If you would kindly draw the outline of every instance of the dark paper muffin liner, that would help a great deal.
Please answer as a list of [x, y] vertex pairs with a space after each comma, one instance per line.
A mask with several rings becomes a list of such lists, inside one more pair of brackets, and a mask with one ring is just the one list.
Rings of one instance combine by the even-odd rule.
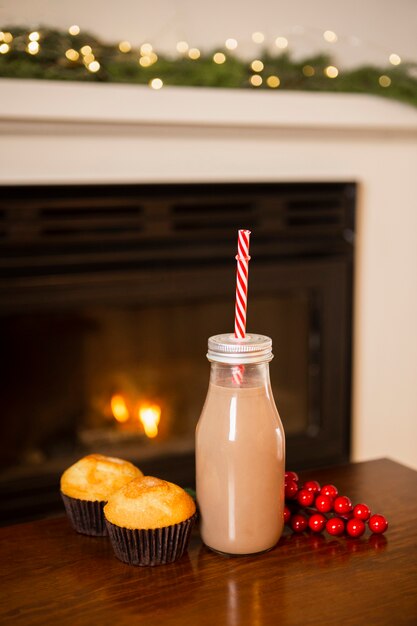
[[156, 529], [129, 529], [117, 526], [106, 520], [107, 530], [116, 557], [125, 563], [138, 566], [156, 566], [171, 563], [179, 559], [187, 549], [196, 515], [195, 515], [180, 523]]
[[74, 498], [67, 496], [61, 492], [62, 497], [67, 515], [74, 529], [79, 533], [94, 536], [102, 536], [107, 535], [107, 531], [103, 512], [103, 508], [106, 503], [105, 501], [87, 501]]

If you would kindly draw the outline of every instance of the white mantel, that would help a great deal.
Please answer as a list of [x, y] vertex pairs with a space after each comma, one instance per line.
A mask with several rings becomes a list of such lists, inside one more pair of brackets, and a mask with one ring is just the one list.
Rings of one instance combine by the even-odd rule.
[[240, 90], [179, 87], [166, 87], [158, 91], [142, 86], [25, 80], [26, 81], [1, 79], [0, 86], [6, 97], [2, 97], [0, 104], [1, 119], [34, 121], [129, 125], [204, 126], [267, 128], [301, 128], [389, 130], [406, 131], [412, 129], [416, 131], [416, 111], [412, 108], [390, 100], [368, 96], [304, 92]]
[[336, 94], [221, 90], [194, 88], [165, 88], [158, 92], [139, 86], [0, 80], [0, 184], [103, 182], [304, 181], [356, 181], [359, 185], [355, 285], [354, 348], [353, 456], [356, 461], [386, 455], [417, 468], [417, 381], [417, 109], [373, 96]]
[[371, 143], [392, 142], [410, 144], [410, 136], [417, 137], [417, 111], [405, 105], [370, 96], [284, 92], [263, 92], [194, 88], [165, 88], [157, 92], [142, 86], [92, 84], [2, 79], [0, 83], [0, 134], [7, 134], [8, 151], [0, 156], [1, 182], [58, 182], [129, 181], [154, 182], [218, 180], [275, 180], [362, 179], [361, 163], [336, 148], [342, 139], [353, 148], [364, 142], [367, 150]]

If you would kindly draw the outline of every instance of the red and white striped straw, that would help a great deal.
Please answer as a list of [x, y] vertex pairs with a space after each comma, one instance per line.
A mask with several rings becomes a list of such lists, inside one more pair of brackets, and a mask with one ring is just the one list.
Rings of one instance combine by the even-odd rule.
[[236, 293], [235, 316], [235, 338], [245, 338], [246, 330], [247, 297], [248, 289], [248, 268], [250, 257], [249, 255], [250, 231], [242, 229], [238, 231], [238, 253], [236, 257], [237, 263]]

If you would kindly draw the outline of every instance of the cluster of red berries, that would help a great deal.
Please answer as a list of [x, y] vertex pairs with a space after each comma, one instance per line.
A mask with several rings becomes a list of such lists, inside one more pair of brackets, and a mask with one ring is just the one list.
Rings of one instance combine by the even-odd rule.
[[[331, 484], [321, 487], [317, 481], [313, 480], [307, 481], [300, 488], [298, 475], [294, 472], [288, 470], [285, 474], [285, 492], [286, 504], [284, 510], [284, 522], [290, 526], [295, 533], [302, 533], [309, 527], [313, 532], [320, 533], [325, 529], [331, 536], [338, 536], [346, 534], [351, 537], [361, 537], [366, 530], [365, 521], [373, 533], [380, 534], [386, 532], [389, 523], [383, 515], [376, 514], [372, 515], [369, 507], [365, 504], [359, 504], [353, 506], [351, 500], [346, 496], [339, 496], [337, 488]], [[329, 514], [328, 518], [325, 514]]]

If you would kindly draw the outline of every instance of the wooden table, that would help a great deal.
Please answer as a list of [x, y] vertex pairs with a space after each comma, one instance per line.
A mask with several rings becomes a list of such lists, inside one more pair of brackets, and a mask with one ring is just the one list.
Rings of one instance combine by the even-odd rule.
[[417, 473], [389, 460], [379, 460], [324, 470], [303, 473], [303, 478], [315, 478], [323, 482], [333, 482], [356, 502], [363, 501], [389, 518], [390, 526], [386, 536], [366, 535], [362, 539], [352, 540], [307, 535], [295, 536], [287, 531], [275, 549], [258, 557], [225, 558], [210, 552], [202, 544], [196, 530], [188, 554], [177, 563], [156, 568], [135, 568], [116, 561], [106, 538], [89, 538], [74, 533], [64, 517], [39, 521], [0, 529], [1, 554], [0, 623], [18, 625], [123, 625], [142, 624], [238, 626], [285, 625], [417, 625], [416, 585], [417, 581]]

